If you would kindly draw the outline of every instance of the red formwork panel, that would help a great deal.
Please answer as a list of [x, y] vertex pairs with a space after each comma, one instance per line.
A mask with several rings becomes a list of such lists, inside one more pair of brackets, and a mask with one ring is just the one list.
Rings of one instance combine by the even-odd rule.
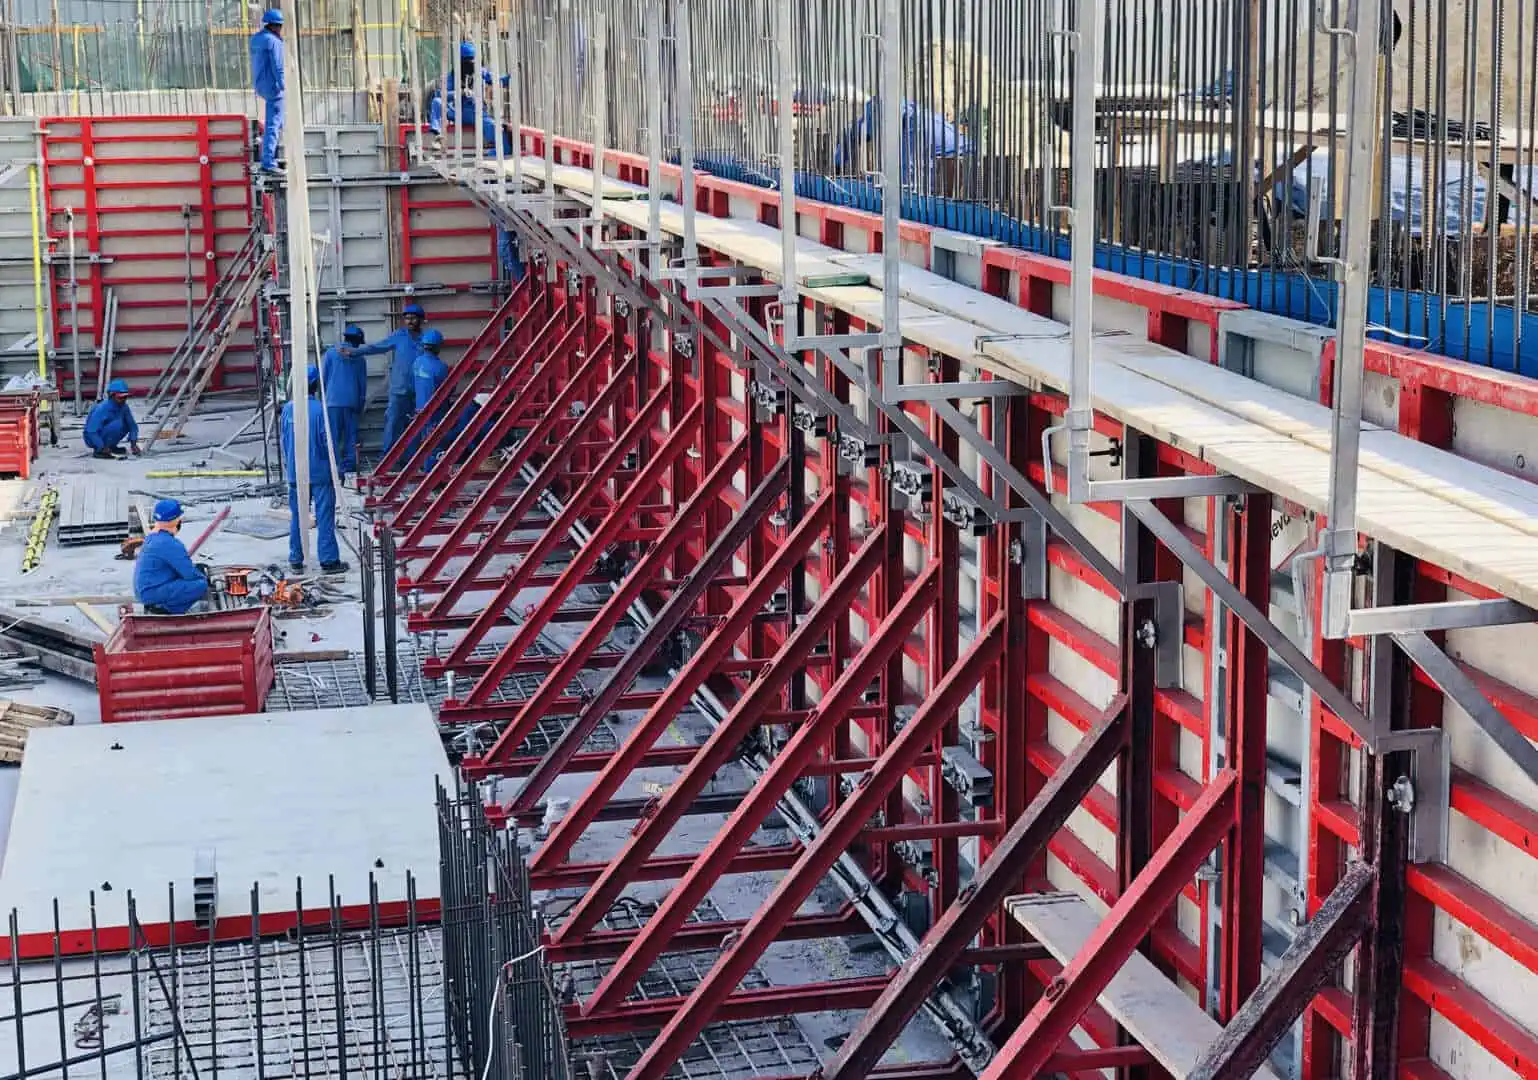
[[35, 391], [0, 393], [0, 474], [27, 479], [31, 476], [32, 462], [36, 460], [40, 451], [39, 407], [41, 398]]
[[266, 608], [174, 616], [126, 615], [106, 643], [94, 647], [102, 719], [104, 723], [261, 712], [275, 679], [271, 616]]
[[[152, 384], [187, 332], [189, 304], [194, 311], [213, 292], [253, 226], [253, 200], [248, 168], [249, 120], [239, 115], [52, 117], [43, 119], [43, 171], [51, 282], [54, 291], [52, 341], [62, 361], [54, 366], [59, 390], [71, 394], [73, 324], [68, 253], [72, 221], [75, 239], [83, 393], [89, 400], [96, 388], [95, 353], [103, 344], [108, 289], [117, 291], [119, 305], [112, 372], [138, 390]], [[212, 378], [211, 389], [255, 385], [255, 351], [249, 325], [237, 334]]]
[[[413, 285], [436, 288], [448, 287], [450, 296], [425, 296], [421, 301], [434, 325], [445, 334], [447, 354], [452, 357], [471, 342], [497, 306], [498, 299], [485, 287], [499, 276], [495, 231], [488, 228], [486, 211], [476, 201], [461, 194], [453, 183], [407, 184], [400, 189], [401, 211], [400, 257], [404, 280]], [[398, 152], [401, 170], [410, 170], [410, 142], [416, 135], [403, 128]], [[452, 141], [452, 126], [447, 137]]]

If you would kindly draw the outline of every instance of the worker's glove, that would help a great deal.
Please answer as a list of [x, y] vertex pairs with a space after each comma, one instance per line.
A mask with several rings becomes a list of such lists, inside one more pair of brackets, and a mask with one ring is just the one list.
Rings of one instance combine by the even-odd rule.
[[140, 456], [141, 452], [140, 445], [136, 442], [130, 442], [130, 450], [133, 456]]
[[200, 574], [207, 580], [211, 580], [210, 575], [210, 569], [208, 565], [199, 563], [201, 564], [195, 564], [195, 567]]

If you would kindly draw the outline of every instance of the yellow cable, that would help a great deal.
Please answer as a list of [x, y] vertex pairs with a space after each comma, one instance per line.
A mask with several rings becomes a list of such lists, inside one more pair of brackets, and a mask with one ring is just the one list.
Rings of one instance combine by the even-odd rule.
[[261, 470], [245, 470], [237, 469], [215, 470], [195, 470], [174, 470], [152, 471], [145, 473], [146, 477], [151, 479], [172, 478], [203, 477], [254, 477], [267, 475]]
[[[40, 213], [38, 164], [29, 164], [29, 190], [31, 206], [31, 230], [33, 249], [34, 295], [38, 368], [39, 378], [47, 380], [47, 344], [45, 310], [45, 286], [43, 272], [43, 246], [40, 225]], [[45, 398], [41, 403], [41, 410], [48, 411], [51, 403]]]

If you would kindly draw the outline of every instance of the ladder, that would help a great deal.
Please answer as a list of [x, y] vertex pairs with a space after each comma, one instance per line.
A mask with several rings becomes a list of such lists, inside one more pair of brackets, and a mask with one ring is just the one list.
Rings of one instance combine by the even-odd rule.
[[185, 339], [177, 348], [149, 394], [148, 417], [159, 416], [144, 448], [148, 452], [160, 439], [177, 436], [194, 409], [255, 300], [265, 275], [266, 249], [260, 232], [253, 229], [213, 293], [206, 299], [198, 311]]

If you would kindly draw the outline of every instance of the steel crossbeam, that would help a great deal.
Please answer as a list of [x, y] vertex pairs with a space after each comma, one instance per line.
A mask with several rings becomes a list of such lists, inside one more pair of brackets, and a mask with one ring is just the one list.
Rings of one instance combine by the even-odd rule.
[[[588, 481], [576, 491], [528, 553], [510, 570], [505, 580], [446, 658], [433, 658], [424, 664], [424, 673], [433, 678], [447, 671], [461, 670], [473, 652], [551, 554], [563, 542], [570, 527], [585, 514], [599, 492], [633, 449], [649, 439], [668, 399], [665, 386], [650, 398], [605, 456], [594, 467]], [[495, 664], [475, 685], [466, 703], [483, 705], [501, 679], [490, 681], [499, 666]], [[691, 439], [697, 410], [680, 425], [679, 432], [684, 440]], [[651, 493], [650, 487], [641, 488], [634, 502], [622, 501], [626, 512], [633, 512], [640, 499]], [[562, 447], [546, 461], [542, 474], [570, 452]], [[533, 640], [521, 634], [514, 638], [521, 652]], [[546, 484], [543, 476], [531, 489], [543, 490]], [[672, 452], [682, 451], [682, 445], [674, 442]], [[622, 379], [616, 378], [610, 387], [617, 389]], [[515, 656], [510, 649], [504, 649], [503, 657]], [[618, 512], [608, 520], [623, 520]], [[503, 521], [515, 519], [511, 512]], [[446, 593], [440, 605], [449, 598]]]
[[454, 426], [486, 383], [498, 378], [480, 415], [496, 418], [483, 438], [481, 421], [465, 425], [442, 455], [422, 474], [422, 465], [428, 458], [414, 456], [397, 481], [416, 476], [420, 482], [400, 503], [392, 523], [397, 530], [405, 529], [431, 503], [434, 512], [427, 519], [439, 518], [442, 510], [461, 498], [466, 488], [503, 439], [531, 411], [536, 389], [550, 381], [555, 371], [548, 371], [543, 378], [528, 378], [548, 356], [561, 353], [579, 333], [585, 322], [568, 307], [557, 307], [526, 343], [506, 372], [499, 375], [502, 359], [519, 341], [518, 335], [509, 335], [474, 376], [464, 395], [444, 416], [445, 422], [435, 427], [435, 433]]
[[1105, 987], [1234, 824], [1238, 781], [1232, 769], [1219, 772], [1128, 889], [1124, 890], [1089, 939], [1051, 983], [1035, 1006], [978, 1080], [1027, 1080], [1040, 1075]]
[[[564, 654], [558, 666], [514, 716], [509, 729], [523, 727], [525, 735], [540, 718], [549, 714], [552, 702], [559, 698], [582, 670], [610, 632], [626, 617], [632, 604], [647, 590], [669, 592], [680, 583], [658, 581], [656, 575], [693, 529], [696, 516], [719, 497], [741, 467], [747, 448], [746, 436], [733, 445], [678, 514], [663, 536], [644, 554], [590, 621], [579, 640]], [[468, 757], [460, 763], [465, 775], [478, 778], [499, 772], [496, 748], [483, 757]], [[585, 706], [570, 730], [580, 726], [592, 730], [585, 717], [591, 712], [594, 725], [604, 715]], [[585, 734], [569, 749], [561, 749], [562, 768], [580, 748]], [[573, 569], [569, 565], [557, 578], [543, 582], [556, 589]], [[585, 577], [580, 581], [607, 584], [608, 580]], [[567, 732], [550, 754], [567, 744]], [[539, 576], [530, 585], [540, 584]], [[614, 709], [611, 701], [605, 709]]]
[[[502, 513], [493, 526], [481, 537], [474, 554], [430, 610], [428, 615], [449, 614], [468, 588], [468, 582], [486, 568], [499, 546], [520, 524], [555, 474], [563, 471], [581, 439], [598, 424], [599, 415], [619, 398], [631, 373], [628, 361], [606, 381], [593, 403], [557, 443], [537, 473], [538, 483], [527, 483], [510, 509]], [[574, 402], [607, 360], [595, 352], [557, 397], [545, 415], [504, 460], [475, 506], [467, 510], [439, 551], [429, 558], [416, 580], [439, 578], [454, 549], [478, 531], [485, 512], [475, 508], [495, 500], [494, 492], [504, 491], [564, 424]]]
[[[620, 956], [641, 930], [633, 929], [596, 931], [569, 945], [549, 944], [547, 955], [553, 963], [611, 959]], [[814, 940], [858, 934], [861, 924], [858, 916], [847, 903], [838, 913], [796, 916], [788, 921], [777, 938], [782, 941]], [[690, 923], [676, 935], [673, 943], [676, 951], [718, 949], [725, 940], [735, 937], [747, 923], [744, 919], [729, 919]]]
[[[651, 817], [641, 823], [589, 892], [575, 905], [555, 938], [558, 942], [579, 936], [594, 928], [634, 875], [634, 869], [655, 851], [687, 807], [726, 762], [734, 756], [743, 740], [762, 720], [763, 713], [775, 704], [779, 693], [835, 620], [847, 617], [849, 606], [881, 563], [885, 551], [888, 526], [874, 528], [864, 545], [781, 647], [770, 664], [750, 686], [672, 784]], [[667, 725], [655, 707], [603, 773], [615, 784], [627, 774], [620, 758], [630, 759], [650, 748]]]
[[930, 562], [911, 585], [819, 703], [813, 715], [793, 735], [733, 814], [647, 923], [644, 932], [604, 978], [584, 1006], [584, 1012], [601, 1010], [625, 998], [653, 961], [667, 949], [668, 936], [678, 928], [718, 880], [726, 863], [744, 846], [825, 741], [835, 723], [839, 723], [931, 609], [941, 588], [939, 566]]
[[[523, 419], [530, 393], [518, 395], [497, 419], [478, 449], [478, 454], [450, 477], [445, 487], [435, 493], [433, 508], [411, 523], [404, 510], [398, 519], [407, 523], [402, 548], [423, 546], [444, 515], [440, 509], [453, 506], [501, 442]], [[450, 556], [444, 553], [465, 542], [485, 517], [505, 500], [513, 474], [504, 462], [454, 521], [444, 544], [429, 557], [428, 565], [417, 575], [417, 579], [433, 579]], [[594, 354], [569, 376], [570, 380], [514, 450], [509, 460], [528, 460], [544, 443], [552, 441], [568, 421], [571, 404], [600, 372], [605, 359]], [[551, 347], [560, 349], [581, 333], [585, 321], [577, 318]], [[538, 383], [559, 377], [555, 365], [549, 366], [541, 378], [533, 379], [526, 389], [532, 391]], [[546, 346], [542, 343], [532, 347], [525, 355], [532, 357]], [[566, 442], [575, 442], [579, 434], [573, 429]], [[424, 481], [417, 493], [431, 490]]]
[[465, 349], [431, 399], [428, 409], [420, 411], [407, 427], [403, 437], [386, 452], [377, 465], [373, 475], [375, 482], [387, 476], [391, 479], [387, 492], [398, 492], [401, 485], [413, 470], [401, 460], [412, 442], [421, 435], [434, 409], [448, 402], [448, 398], [467, 373], [482, 365], [480, 354], [500, 334], [506, 321], [527, 304], [530, 312], [547, 296], [532, 274], [526, 276], [496, 310], [477, 335]]
[[[885, 976], [872, 976], [798, 986], [769, 986], [730, 993], [717, 1004], [722, 1021], [758, 1020], [789, 1015], [865, 1008], [877, 997], [885, 983]], [[567, 1032], [572, 1039], [585, 1039], [612, 1033], [654, 1029], [676, 1014], [686, 999], [674, 995], [623, 1003], [600, 1014], [584, 1014], [568, 1006]]]
[[790, 482], [790, 458], [783, 458], [751, 495], [743, 508], [717, 536], [692, 572], [676, 587], [655, 620], [606, 681], [587, 708], [551, 748], [540, 768], [524, 782], [513, 802], [514, 812], [531, 810], [560, 773], [566, 759], [577, 752], [593, 727], [613, 709], [613, 701], [632, 684], [646, 662], [679, 628], [715, 578], [728, 567], [731, 560], [780, 499]]
[[[586, 543], [573, 554], [559, 581], [546, 593], [473, 687], [464, 701], [472, 705], [485, 705], [513, 666], [533, 646], [571, 592], [636, 513], [640, 503], [654, 492], [659, 478], [695, 439], [701, 411], [698, 405], [683, 416], [637, 478], [605, 516]], [[520, 589], [528, 587], [547, 552], [536, 545], [509, 577], [480, 617], [500, 617], [503, 599], [515, 600]], [[635, 442], [628, 431], [594, 470], [584, 490], [597, 488], [609, 482], [613, 459], [624, 456]], [[534, 727], [538, 715], [530, 715], [523, 725], [516, 721], [504, 731], [489, 757], [514, 750]], [[559, 537], [579, 515], [585, 502], [580, 491], [568, 503], [561, 517], [554, 521], [541, 538]], [[655, 422], [667, 390], [664, 386], [638, 416], [631, 429]], [[545, 682], [561, 687], [570, 683], [555, 683], [553, 676]], [[644, 444], [648, 435], [642, 429], [640, 438]], [[628, 663], [628, 654], [620, 663]]]
[[970, 883], [969, 889], [933, 925], [912, 957], [904, 964], [828, 1065], [824, 1080], [860, 1080], [869, 1075], [929, 995], [954, 966], [982, 928], [1011, 892], [1018, 890], [1029, 867], [1044, 854], [1049, 843], [1113, 763], [1126, 740], [1126, 695], [1118, 695], [999, 841]]
[[[435, 393], [428, 409], [417, 413], [412, 419], [405, 434], [387, 451], [384, 461], [399, 462], [399, 468], [392, 472], [383, 472], [384, 463], [377, 467], [369, 480], [374, 489], [367, 504], [370, 508], [397, 505], [406, 487], [420, 480], [424, 466], [442, 440], [443, 424], [435, 424], [424, 438], [421, 431], [428, 426], [427, 416], [456, 416], [473, 404], [474, 398], [504, 376], [501, 371], [510, 356], [521, 356], [547, 327], [558, 325], [563, 314], [570, 319], [572, 311], [559, 303], [552, 309], [542, 291], [518, 317], [511, 329], [483, 360], [475, 343], [465, 351]], [[503, 324], [494, 316], [481, 336]], [[446, 412], [440, 412], [452, 396], [453, 402]], [[458, 460], [458, 454], [451, 450], [445, 456]]]
[[[609, 766], [602, 770], [584, 794], [553, 829], [530, 861], [531, 868], [546, 869], [563, 861], [587, 827], [595, 821], [598, 811], [615, 796], [626, 777], [630, 774], [746, 632], [773, 592], [781, 587], [794, 564], [801, 559], [823, 529], [832, 511], [831, 498], [825, 498], [814, 505], [735, 602], [729, 614], [714, 628], [618, 750]], [[778, 721], [767, 714], [761, 716], [762, 722]]]
[[[678, 1008], [629, 1073], [626, 1080], [661, 1080], [687, 1047], [721, 1011], [722, 1004], [835, 862], [906, 774], [942, 726], [950, 720], [1003, 650], [1003, 616], [997, 614], [978, 634], [965, 653], [936, 685], [914, 716], [890, 744], [850, 797], [836, 810], [821, 833], [809, 845], [682, 1006]], [[771, 780], [793, 781], [800, 753], [809, 751], [827, 727], [809, 719], [740, 807], [766, 788], [765, 797], [777, 798]], [[841, 719], [838, 710], [849, 693], [863, 690], [861, 669], [874, 679], [880, 665], [863, 665], [859, 657], [850, 668], [850, 679], [834, 687], [827, 715]], [[906, 598], [893, 618], [913, 608]]]

